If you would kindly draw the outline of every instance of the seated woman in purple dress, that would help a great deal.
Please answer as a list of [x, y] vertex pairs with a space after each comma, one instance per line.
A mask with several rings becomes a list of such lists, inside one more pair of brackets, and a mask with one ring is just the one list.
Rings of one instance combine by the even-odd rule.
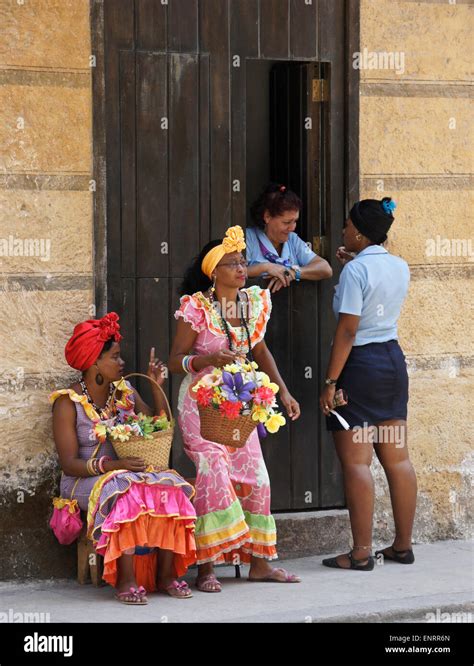
[[[116, 599], [121, 602], [140, 605], [147, 603], [146, 591], [158, 590], [177, 598], [188, 598], [192, 595], [186, 583], [177, 581], [196, 560], [194, 533], [195, 511], [190, 501], [194, 493], [194, 488], [173, 470], [160, 472], [146, 471], [145, 462], [137, 457], [119, 460], [110, 441], [100, 442], [94, 430], [97, 424], [116, 415], [120, 422], [126, 415], [141, 412], [147, 415], [159, 414], [165, 406], [161, 391], [153, 384], [154, 411], [147, 405], [133, 387], [122, 379], [124, 363], [120, 356], [118, 315], [110, 313], [101, 319], [83, 322], [77, 325], [65, 349], [66, 360], [71, 367], [82, 372], [82, 378], [68, 388], [52, 392], [54, 437], [63, 473], [60, 484], [61, 498], [77, 500], [79, 508], [88, 512], [88, 532], [98, 553], [104, 556], [104, 579], [117, 589]], [[161, 385], [164, 380], [161, 362], [155, 360], [153, 348], [147, 374]], [[151, 548], [151, 553], [134, 557], [141, 547]]]
[[289, 286], [293, 281], [308, 280], [315, 281], [332, 277], [332, 269], [326, 260], [318, 256], [295, 232], [296, 227], [302, 205], [301, 199], [284, 185], [270, 183], [260, 195], [251, 208], [252, 225], [246, 229], [246, 258], [248, 262], [248, 278], [263, 277], [269, 280], [268, 287], [272, 293]]

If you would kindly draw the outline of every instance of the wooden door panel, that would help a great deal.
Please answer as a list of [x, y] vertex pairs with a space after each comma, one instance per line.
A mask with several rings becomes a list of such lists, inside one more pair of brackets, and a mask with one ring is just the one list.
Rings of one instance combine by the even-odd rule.
[[275, 59], [287, 59], [289, 55], [289, 27], [288, 23], [289, 9], [289, 0], [260, 0], [260, 35], [261, 57]]
[[169, 254], [162, 251], [163, 243], [169, 244], [168, 175], [168, 130], [163, 127], [163, 119], [168, 118], [168, 64], [166, 55], [138, 52], [137, 56], [136, 121], [137, 143], [137, 227], [136, 231], [137, 263], [137, 277], [160, 277], [169, 275]]
[[292, 509], [308, 509], [320, 506], [319, 497], [320, 486], [319, 471], [319, 451], [321, 444], [319, 436], [319, 379], [318, 336], [318, 287], [315, 283], [303, 282], [292, 289], [291, 310], [291, 322], [292, 364], [291, 385], [294, 396], [301, 405], [301, 417], [291, 424], [291, 448], [293, 496]]
[[197, 52], [198, 46], [198, 12], [199, 0], [173, 0], [168, 5], [168, 51], [173, 52], [188, 53]]
[[229, 42], [223, 36], [228, 34], [229, 17], [228, 12], [229, 3], [218, 0], [201, 0], [199, 4], [200, 36], [200, 51], [209, 54], [210, 66], [209, 86], [210, 96], [210, 159], [209, 163], [210, 179], [210, 238], [218, 238], [223, 236], [231, 221], [231, 176], [229, 167], [230, 161], [230, 128], [229, 117], [230, 111], [229, 88], [230, 83], [229, 70]]
[[120, 84], [119, 88], [120, 100], [120, 181], [121, 185], [120, 194], [120, 236], [121, 276], [135, 277], [137, 268], [136, 263], [137, 250], [136, 245], [136, 220], [137, 216], [136, 205], [137, 192], [136, 173], [136, 60], [134, 51], [120, 51]]
[[[135, 0], [136, 45], [136, 49], [160, 51], [165, 51], [167, 45], [166, 41], [168, 18], [168, 6], [154, 0]], [[107, 4], [121, 4], [116, 0], [106, 0]], [[123, 4], [134, 4], [127, 0]], [[132, 27], [133, 25], [133, 16], [132, 18]]]
[[199, 187], [199, 164], [198, 160], [200, 135], [199, 128], [200, 117], [199, 108], [199, 64], [197, 56], [170, 54], [169, 73], [170, 88], [169, 111], [169, 263], [170, 276], [177, 277], [182, 276], [191, 257], [195, 254], [200, 242]]
[[310, 5], [298, 0], [290, 0], [290, 53], [292, 57], [299, 58], [314, 58], [317, 54], [317, 41], [318, 36], [317, 23], [317, 14], [318, 2], [314, 2]]
[[[272, 490], [272, 509], [277, 510], [284, 510], [292, 507], [292, 495], [291, 472], [292, 467], [291, 448], [291, 429], [289, 424], [285, 427], [280, 429], [277, 434], [270, 434], [262, 440], [262, 449], [271, 480]], [[267, 329], [265, 340], [274, 357], [281, 375], [291, 389], [291, 348], [288, 343], [291, 335], [290, 292], [286, 289], [276, 293], [272, 299], [273, 305], [272, 314]], [[284, 414], [286, 413], [279, 400], [279, 406]]]
[[[173, 442], [172, 453], [172, 461], [173, 467], [186, 477], [193, 478], [197, 475], [194, 464], [184, 451], [182, 435], [178, 424], [176, 424], [175, 434]], [[174, 317], [174, 313], [179, 307], [179, 293], [181, 285], [181, 278], [174, 278], [170, 280], [170, 299], [169, 320], [170, 340], [173, 340], [177, 323]], [[178, 420], [178, 399], [179, 389], [185, 374], [174, 374], [170, 376], [169, 389], [168, 393], [174, 416]], [[168, 359], [168, 354], [164, 358]]]

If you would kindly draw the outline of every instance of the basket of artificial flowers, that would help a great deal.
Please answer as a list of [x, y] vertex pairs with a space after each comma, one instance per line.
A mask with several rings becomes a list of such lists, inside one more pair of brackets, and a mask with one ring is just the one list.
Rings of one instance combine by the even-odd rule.
[[[138, 376], [145, 377], [158, 386], [164, 397], [167, 407], [168, 415], [163, 411], [158, 416], [149, 416], [142, 413], [126, 415], [120, 423], [116, 415], [110, 419], [96, 423], [94, 431], [99, 441], [103, 442], [108, 438], [112, 444], [119, 459], [123, 458], [138, 457], [143, 459], [147, 466], [153, 466], [155, 471], [162, 471], [169, 468], [169, 460], [174, 431], [174, 421], [168, 400], [160, 385], [149, 376], [139, 373], [132, 373], [123, 378]], [[117, 387], [112, 395], [115, 399]]]
[[275, 433], [287, 422], [280, 412], [276, 411], [277, 406], [276, 397], [279, 387], [263, 372], [258, 371], [258, 366], [254, 361], [250, 362], [245, 361], [226, 365], [222, 368], [215, 368], [212, 373], [204, 375], [192, 388], [196, 395], [199, 410], [201, 435], [204, 439], [222, 444], [234, 448], [240, 448], [244, 446], [257, 426], [261, 436], [265, 436], [267, 432]]

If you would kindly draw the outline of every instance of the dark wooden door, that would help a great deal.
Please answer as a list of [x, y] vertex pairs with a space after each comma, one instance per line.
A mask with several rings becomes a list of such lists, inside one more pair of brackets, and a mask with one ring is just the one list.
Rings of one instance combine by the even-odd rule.
[[[344, 35], [345, 3], [341, 0], [322, 0], [310, 4], [293, 0], [174, 0], [104, 0], [107, 221], [107, 305], [121, 314], [124, 356], [130, 371], [145, 369], [150, 346], [155, 346], [160, 357], [167, 360], [175, 325], [173, 314], [178, 305], [178, 289], [186, 265], [208, 239], [221, 237], [229, 225], [246, 223], [249, 201], [283, 160], [276, 157], [272, 137], [275, 107], [270, 96], [259, 99], [260, 114], [253, 118], [252, 65], [268, 63], [270, 90], [273, 72], [283, 71], [286, 62], [297, 68], [299, 98], [293, 113], [308, 112], [315, 118], [315, 129], [294, 149], [288, 163], [299, 167], [281, 175], [303, 196], [306, 212], [299, 232], [307, 240], [324, 235], [335, 244], [344, 215]], [[262, 443], [272, 483], [273, 509], [278, 510], [322, 508], [343, 505], [340, 472], [317, 406], [318, 387], [325, 367], [333, 325], [330, 307], [333, 287], [327, 284], [304, 283], [277, 296], [268, 339], [286, 381], [303, 407], [303, 418]], [[330, 78], [331, 98], [315, 105], [304, 97], [316, 76]], [[173, 466], [187, 475], [194, 475], [194, 468], [184, 453], [179, 435], [173, 449]], [[259, 133], [256, 173], [248, 148], [252, 131]], [[172, 377], [167, 385], [175, 412], [180, 378]], [[249, 113], [254, 121], [253, 130], [248, 129]], [[295, 103], [291, 93], [287, 103]]]

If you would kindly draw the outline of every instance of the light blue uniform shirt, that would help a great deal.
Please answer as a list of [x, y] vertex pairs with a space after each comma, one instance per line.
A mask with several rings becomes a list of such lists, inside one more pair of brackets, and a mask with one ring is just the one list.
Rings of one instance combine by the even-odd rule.
[[[317, 256], [307, 244], [295, 233], [291, 232], [287, 241], [283, 244], [280, 258], [284, 260], [288, 258], [292, 265], [306, 266], [309, 263]], [[258, 239], [260, 238], [264, 246], [273, 254], [277, 254], [277, 251], [268, 237], [262, 230], [254, 227], [248, 227], [246, 230], [246, 257], [249, 265], [267, 262], [261, 250]]]
[[360, 321], [353, 346], [358, 346], [376, 342], [384, 342], [398, 338], [397, 324], [402, 306], [407, 294], [410, 278], [409, 267], [404, 260], [388, 253], [386, 249], [378, 245], [373, 245], [366, 248], [345, 265], [340, 275], [339, 283], [335, 288], [333, 307], [336, 318], [342, 313], [360, 316]]

